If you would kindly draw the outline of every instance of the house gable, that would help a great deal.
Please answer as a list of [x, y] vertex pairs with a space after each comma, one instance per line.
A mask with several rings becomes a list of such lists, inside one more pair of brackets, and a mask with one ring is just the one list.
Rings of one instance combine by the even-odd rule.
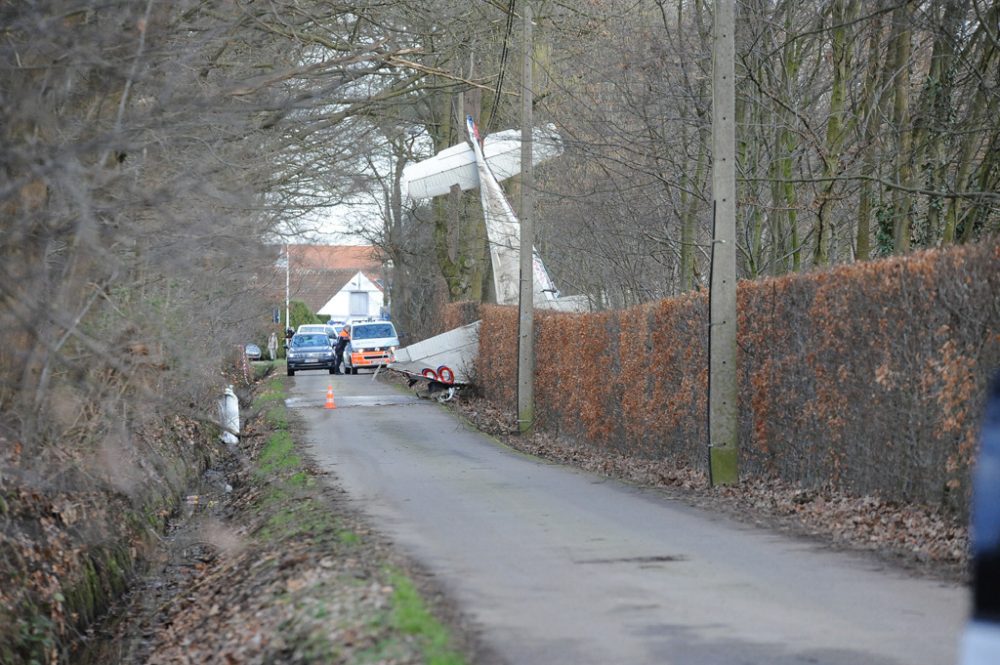
[[316, 312], [320, 316], [325, 316], [339, 320], [346, 320], [351, 317], [363, 316], [368, 317], [378, 317], [381, 313], [384, 302], [384, 292], [380, 285], [362, 271], [358, 271]]
[[[275, 246], [276, 254], [275, 270], [277, 279], [273, 280], [275, 300], [285, 301], [285, 248], [290, 258], [288, 273], [288, 287], [290, 298], [305, 303], [309, 310], [318, 313], [325, 309], [341, 290], [351, 283], [360, 272], [366, 281], [377, 285], [382, 273], [382, 260], [378, 248], [370, 246], [322, 245], [290, 245]], [[376, 302], [379, 308], [382, 304], [382, 295], [373, 295], [369, 298]]]

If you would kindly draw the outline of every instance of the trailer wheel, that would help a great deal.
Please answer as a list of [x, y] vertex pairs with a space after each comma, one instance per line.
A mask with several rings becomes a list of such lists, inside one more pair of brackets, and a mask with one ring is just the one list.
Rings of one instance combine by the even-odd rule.
[[447, 384], [453, 384], [455, 380], [455, 376], [453, 371], [448, 367], [442, 364], [437, 370], [437, 375], [440, 381]]

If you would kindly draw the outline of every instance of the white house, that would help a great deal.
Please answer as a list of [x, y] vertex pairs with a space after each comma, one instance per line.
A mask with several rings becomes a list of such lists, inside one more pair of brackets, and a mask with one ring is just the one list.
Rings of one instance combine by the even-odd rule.
[[322, 317], [328, 317], [334, 320], [346, 321], [350, 318], [381, 318], [384, 305], [384, 293], [381, 287], [365, 275], [362, 271], [357, 271], [332, 298], [315, 313]]

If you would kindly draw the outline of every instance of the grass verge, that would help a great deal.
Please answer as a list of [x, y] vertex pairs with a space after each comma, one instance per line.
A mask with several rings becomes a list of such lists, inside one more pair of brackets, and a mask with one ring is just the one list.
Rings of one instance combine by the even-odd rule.
[[[296, 443], [294, 423], [285, 406], [285, 378], [273, 376], [260, 384], [240, 445], [243, 460], [238, 472], [225, 475], [233, 491], [214, 497], [202, 496], [198, 506], [213, 506], [192, 516], [182, 553], [196, 557], [182, 569], [198, 573], [178, 583], [171, 596], [154, 599], [158, 614], [138, 623], [144, 624], [149, 652], [131, 662], [249, 662], [330, 663], [424, 663], [436, 665], [463, 665], [466, 661], [449, 629], [435, 616], [435, 607], [427, 602], [401, 558], [331, 489], [318, 482], [317, 473]], [[173, 588], [159, 579], [155, 589]]]
[[450, 638], [447, 630], [428, 610], [421, 596], [411, 580], [399, 571], [392, 571], [389, 576], [394, 589], [393, 598], [393, 624], [404, 633], [418, 637], [425, 660], [428, 665], [464, 665], [464, 658], [450, 648]]

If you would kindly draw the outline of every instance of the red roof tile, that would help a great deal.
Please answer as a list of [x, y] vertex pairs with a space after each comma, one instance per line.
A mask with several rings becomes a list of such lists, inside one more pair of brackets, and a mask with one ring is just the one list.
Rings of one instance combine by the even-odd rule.
[[376, 272], [380, 271], [382, 263], [379, 248], [372, 246], [313, 245], [289, 245], [288, 249], [291, 257], [293, 270], [297, 265], [305, 268], [325, 270], [350, 269], [355, 271]]

